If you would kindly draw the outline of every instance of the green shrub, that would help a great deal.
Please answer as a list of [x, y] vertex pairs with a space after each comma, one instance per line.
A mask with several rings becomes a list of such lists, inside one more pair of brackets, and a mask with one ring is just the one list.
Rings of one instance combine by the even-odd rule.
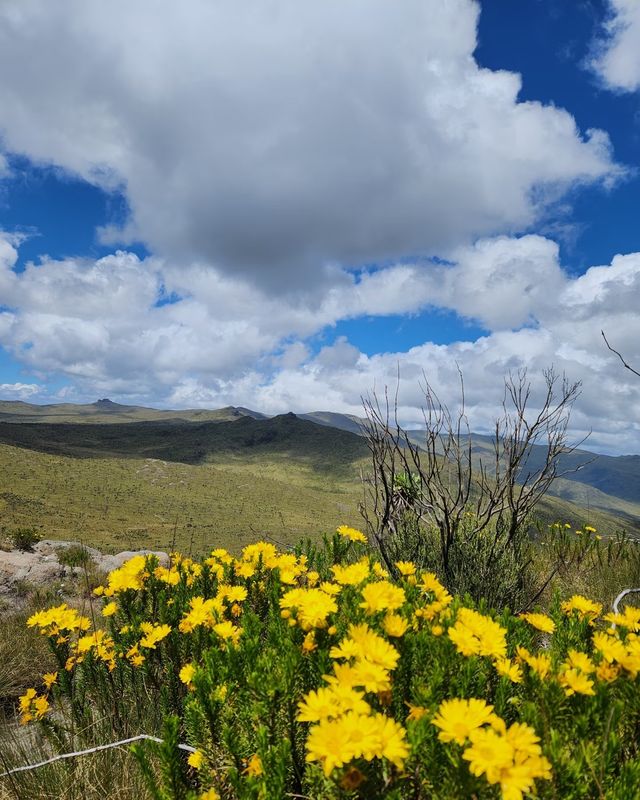
[[76, 568], [80, 567], [85, 568], [94, 563], [93, 559], [87, 548], [80, 544], [72, 544], [67, 547], [58, 549], [57, 554], [58, 561], [65, 566], [72, 568]]
[[33, 527], [21, 527], [14, 530], [10, 535], [10, 540], [14, 548], [23, 551], [32, 552], [34, 547], [42, 538], [39, 532]]
[[[110, 575], [98, 593], [104, 596], [102, 628], [63, 604], [30, 617], [29, 624], [48, 638], [58, 669], [21, 696], [22, 720], [36, 722], [64, 747], [70, 735], [99, 743], [106, 730], [114, 737], [142, 732], [164, 736], [161, 748], [136, 748], [151, 796], [162, 800], [223, 797], [227, 800], [302, 796], [322, 800], [344, 798], [491, 799], [520, 800], [534, 792], [542, 800], [640, 796], [640, 635], [640, 611], [631, 607], [615, 618], [586, 596], [555, 597], [547, 612], [515, 616], [506, 611], [495, 614], [465, 598], [452, 596], [434, 575], [405, 560], [393, 564], [400, 578], [393, 583], [355, 530], [345, 527], [322, 547], [281, 553], [268, 542], [247, 546], [238, 559], [219, 549], [202, 562], [176, 557], [170, 568], [159, 567], [156, 560], [137, 556]], [[178, 740], [196, 749], [190, 756], [176, 749]]]

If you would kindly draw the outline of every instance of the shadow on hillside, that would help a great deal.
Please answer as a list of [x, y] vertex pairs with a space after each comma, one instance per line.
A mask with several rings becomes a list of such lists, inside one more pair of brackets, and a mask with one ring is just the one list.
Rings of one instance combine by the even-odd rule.
[[52, 454], [83, 458], [152, 458], [194, 465], [215, 461], [217, 456], [264, 457], [275, 455], [305, 463], [313, 469], [322, 472], [339, 470], [368, 455], [368, 449], [363, 438], [349, 432], [327, 427], [287, 414], [264, 420], [243, 417], [233, 421], [196, 423], [188, 422], [146, 422], [104, 425], [100, 424], [0, 423], [0, 443]]

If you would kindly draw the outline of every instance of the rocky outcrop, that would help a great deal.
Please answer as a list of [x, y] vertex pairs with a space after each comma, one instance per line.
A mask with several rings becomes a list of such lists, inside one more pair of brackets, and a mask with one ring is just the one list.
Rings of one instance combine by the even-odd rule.
[[115, 555], [103, 554], [97, 549], [85, 546], [78, 542], [43, 540], [34, 546], [32, 552], [16, 550], [8, 551], [0, 551], [0, 599], [5, 610], [19, 607], [21, 598], [29, 588], [43, 588], [59, 582], [72, 580], [83, 574], [85, 566], [70, 566], [60, 561], [59, 556], [70, 548], [84, 548], [90, 558], [91, 571], [107, 573], [119, 567], [126, 561], [136, 555], [154, 554], [162, 565], [169, 565], [169, 556], [163, 552], [145, 550], [121, 552]]

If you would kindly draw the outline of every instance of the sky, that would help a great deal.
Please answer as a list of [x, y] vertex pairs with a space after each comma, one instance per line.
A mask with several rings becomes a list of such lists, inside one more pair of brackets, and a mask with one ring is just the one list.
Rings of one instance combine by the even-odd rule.
[[635, 0], [322, 0], [191, 0], [111, 0], [5, 0], [0, 6], [0, 399], [45, 403], [110, 400], [165, 408], [245, 406], [270, 414], [326, 410], [362, 415], [362, 397], [397, 389], [402, 424], [420, 425], [426, 380], [452, 409], [459, 403], [458, 369], [464, 375], [466, 410], [472, 430], [489, 431], [501, 410], [504, 377], [526, 368], [534, 411], [549, 367], [583, 386], [571, 417], [571, 436], [599, 453], [640, 453], [640, 381], [608, 350], [601, 335], [640, 370], [640, 3]]

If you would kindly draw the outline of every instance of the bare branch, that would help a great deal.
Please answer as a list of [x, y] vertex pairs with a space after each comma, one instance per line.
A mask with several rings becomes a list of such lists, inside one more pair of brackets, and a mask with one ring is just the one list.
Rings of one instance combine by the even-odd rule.
[[601, 330], [601, 334], [606, 344], [608, 349], [616, 355], [617, 355], [624, 367], [629, 370], [634, 374], [640, 378], [640, 372], [639, 372], [628, 364], [623, 357], [620, 352], [616, 350], [612, 347], [608, 341], [606, 336], [603, 330]]
[[[482, 540], [485, 571], [521, 546], [523, 528], [532, 511], [560, 473], [560, 458], [572, 452], [576, 446], [568, 444], [567, 433], [571, 410], [580, 390], [580, 383], [570, 383], [549, 369], [544, 374], [546, 385], [538, 408], [532, 411], [532, 388], [525, 369], [505, 378], [502, 415], [495, 422], [490, 458], [478, 457], [465, 410], [465, 385], [459, 369], [460, 403], [455, 415], [440, 399], [424, 374], [422, 389], [424, 429], [418, 434], [404, 430], [398, 419], [398, 386], [391, 403], [386, 389], [383, 404], [375, 394], [363, 400], [366, 422], [362, 425], [372, 458], [372, 474], [366, 477], [368, 495], [362, 509], [368, 528], [390, 572], [395, 572], [395, 561], [417, 551], [429, 540], [430, 556], [446, 580], [453, 584], [460, 569], [460, 547], [475, 547]], [[467, 568], [473, 570], [477, 566], [470, 562]]]

